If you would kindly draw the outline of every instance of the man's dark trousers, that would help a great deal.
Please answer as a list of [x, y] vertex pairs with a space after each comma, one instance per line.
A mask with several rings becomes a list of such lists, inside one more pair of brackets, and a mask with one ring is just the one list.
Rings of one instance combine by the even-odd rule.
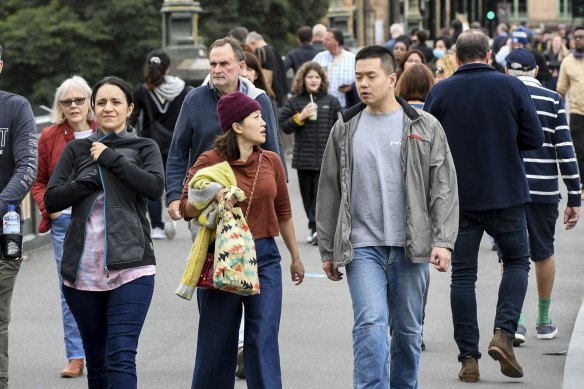
[[476, 211], [460, 211], [459, 231], [452, 258], [451, 305], [454, 329], [454, 337], [460, 352], [458, 356], [459, 361], [470, 355], [479, 359], [481, 355], [478, 349], [479, 339], [479, 332], [477, 320], [477, 307], [475, 289], [477, 279], [478, 259], [478, 251], [484, 231], [495, 238], [499, 247], [499, 254], [502, 258], [504, 270], [499, 289], [494, 328], [500, 328], [508, 337], [513, 337], [516, 331], [528, 284], [529, 260], [528, 241], [524, 205], [504, 209]]

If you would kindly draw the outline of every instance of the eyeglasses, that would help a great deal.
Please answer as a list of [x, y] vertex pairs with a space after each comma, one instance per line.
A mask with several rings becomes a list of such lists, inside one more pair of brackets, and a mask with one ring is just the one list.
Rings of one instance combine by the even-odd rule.
[[435, 70], [436, 74], [444, 74], [445, 71], [443, 67], [439, 66], [437, 66]]
[[71, 107], [72, 103], [74, 102], [76, 106], [80, 106], [84, 104], [86, 99], [85, 97], [82, 97], [78, 98], [64, 100], [61, 100], [60, 103], [63, 107], [67, 107], [65, 108]]
[[584, 40], [584, 35], [574, 35], [574, 40]]

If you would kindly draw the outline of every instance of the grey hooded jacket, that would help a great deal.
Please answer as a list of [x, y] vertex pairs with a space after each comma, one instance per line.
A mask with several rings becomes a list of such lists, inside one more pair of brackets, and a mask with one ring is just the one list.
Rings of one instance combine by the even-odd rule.
[[[454, 165], [444, 131], [440, 124], [433, 116], [412, 107], [402, 99], [397, 98], [404, 111], [403, 136], [401, 155], [406, 209], [406, 256], [409, 261], [415, 263], [429, 262], [432, 248], [437, 247], [453, 249], [458, 231], [459, 216], [457, 180]], [[351, 226], [351, 191], [353, 139], [362, 111], [366, 106], [361, 103], [343, 113], [332, 129], [324, 154], [318, 188], [316, 216], [319, 249], [322, 261], [333, 261], [336, 268], [346, 266], [353, 258], [353, 249], [350, 242]]]

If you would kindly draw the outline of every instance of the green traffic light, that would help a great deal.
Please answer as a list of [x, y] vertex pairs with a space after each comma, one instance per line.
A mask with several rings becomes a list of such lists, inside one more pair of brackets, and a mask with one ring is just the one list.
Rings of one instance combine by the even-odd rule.
[[487, 19], [490, 20], [494, 20], [495, 17], [495, 13], [492, 11], [488, 11], [487, 14]]

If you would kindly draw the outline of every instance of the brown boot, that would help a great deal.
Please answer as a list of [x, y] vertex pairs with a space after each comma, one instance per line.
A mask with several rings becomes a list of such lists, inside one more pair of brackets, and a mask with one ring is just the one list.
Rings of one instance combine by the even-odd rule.
[[460, 362], [463, 364], [458, 376], [460, 380], [464, 382], [471, 383], [475, 383], [480, 379], [480, 375], [478, 363], [477, 359], [471, 356], [467, 356]]
[[495, 360], [500, 362], [501, 370], [502, 374], [509, 377], [516, 378], [523, 377], [523, 371], [515, 357], [511, 338], [504, 334], [500, 328], [497, 328], [491, 341], [488, 348], [488, 354]]
[[61, 373], [61, 378], [75, 378], [79, 377], [83, 375], [84, 365], [84, 359], [80, 358], [82, 359], [71, 359], [70, 358], [69, 363], [66, 367]]

